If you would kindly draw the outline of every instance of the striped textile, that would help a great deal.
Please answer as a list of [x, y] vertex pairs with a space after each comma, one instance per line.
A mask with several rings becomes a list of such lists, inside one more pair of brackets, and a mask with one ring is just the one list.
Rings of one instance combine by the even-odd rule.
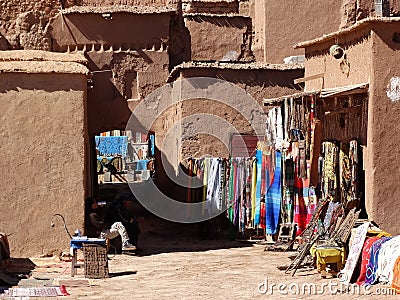
[[233, 158], [232, 160], [231, 158], [230, 175], [229, 191], [228, 198], [228, 206], [229, 204], [228, 215], [229, 219], [233, 224], [234, 216], [234, 205], [235, 197], [236, 177], [236, 164]]
[[[304, 231], [307, 225], [307, 216], [308, 214], [307, 209], [303, 195], [303, 190], [304, 182], [302, 178], [299, 178], [296, 174], [295, 179], [295, 198], [294, 217], [294, 221], [297, 225], [297, 235]], [[308, 187], [304, 187], [305, 190]]]
[[277, 231], [279, 220], [281, 205], [282, 198], [281, 183], [281, 152], [276, 151], [276, 163], [274, 175], [274, 179], [272, 184], [268, 190], [266, 197], [265, 203], [266, 211], [266, 234], [275, 234]]
[[266, 227], [266, 207], [264, 202], [261, 202], [260, 205], [260, 225], [259, 223], [260, 228], [261, 228], [265, 229]]
[[252, 175], [251, 194], [251, 202], [252, 206], [251, 213], [251, 220], [254, 227], [255, 225], [255, 221], [256, 203], [256, 196], [257, 178], [257, 159], [253, 159], [252, 166]]
[[393, 279], [393, 271], [395, 262], [398, 256], [400, 256], [400, 236], [395, 236], [389, 241], [385, 243], [381, 246], [381, 250], [379, 252], [378, 261], [377, 276], [380, 282], [391, 284]]
[[293, 159], [289, 158], [284, 160], [283, 163], [285, 163], [285, 179], [284, 194], [283, 192], [284, 198], [282, 210], [282, 222], [285, 223], [292, 223], [293, 221], [293, 215], [294, 193], [294, 172], [295, 172]]
[[365, 240], [362, 252], [361, 267], [360, 274], [356, 282], [359, 286], [360, 285], [364, 284], [366, 277], [367, 266], [370, 258], [372, 245], [378, 240], [381, 238], [375, 237], [370, 237]]
[[377, 279], [377, 273], [376, 273], [378, 265], [378, 258], [381, 247], [383, 244], [391, 239], [391, 237], [382, 237], [382, 238], [375, 242], [371, 247], [370, 252], [370, 256], [369, 261], [367, 265], [365, 283], [368, 284], [374, 284]]
[[252, 172], [252, 158], [247, 158], [246, 161], [246, 222], [246, 226], [251, 226], [252, 208], [251, 196]]
[[262, 160], [262, 151], [260, 150], [256, 150], [257, 167], [257, 171], [256, 192], [256, 200], [255, 213], [255, 217], [254, 224], [256, 225], [260, 224], [260, 211], [261, 191], [261, 180]]

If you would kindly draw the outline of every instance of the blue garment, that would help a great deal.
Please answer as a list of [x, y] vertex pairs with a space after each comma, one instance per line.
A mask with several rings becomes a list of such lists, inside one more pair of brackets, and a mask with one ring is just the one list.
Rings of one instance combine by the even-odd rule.
[[155, 154], [155, 137], [154, 135], [150, 135], [149, 137], [150, 145], [150, 156], [152, 156], [152, 158]]
[[276, 164], [273, 181], [267, 192], [265, 201], [266, 219], [266, 234], [275, 234], [277, 231], [279, 221], [281, 205], [282, 200], [281, 181], [281, 153], [278, 151], [276, 151]]
[[380, 249], [383, 244], [391, 239], [391, 237], [382, 237], [382, 238], [373, 243], [370, 250], [370, 258], [367, 266], [365, 284], [370, 284], [368, 285], [375, 283], [377, 279], [377, 276], [376, 272], [378, 267], [378, 258]]
[[95, 136], [95, 139], [96, 147], [99, 151], [101, 155], [107, 155], [111, 156], [116, 155], [121, 155], [122, 157], [126, 157], [127, 153], [127, 149], [128, 141], [127, 136]]
[[261, 200], [261, 186], [262, 158], [262, 151], [260, 150], [256, 150], [256, 155], [257, 165], [256, 163], [257, 168], [257, 172], [256, 191], [256, 204], [255, 213], [254, 224], [256, 225], [260, 224], [260, 220]]
[[147, 165], [149, 161], [150, 160], [139, 160], [137, 163], [136, 171], [137, 170], [147, 170]]

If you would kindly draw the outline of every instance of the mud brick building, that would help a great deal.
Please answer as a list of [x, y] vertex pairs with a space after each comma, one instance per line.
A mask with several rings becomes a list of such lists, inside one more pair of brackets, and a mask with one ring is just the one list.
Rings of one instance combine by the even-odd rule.
[[[380, 14], [395, 16], [399, 13], [400, 4], [394, 0], [378, 11], [372, 1], [296, 1], [216, 0], [39, 0], [31, 1], [1, 0], [0, 5], [0, 73], [1, 133], [0, 148], [2, 156], [1, 165], [7, 174], [1, 185], [0, 230], [11, 234], [10, 241], [13, 255], [32, 255], [51, 252], [56, 253], [68, 247], [68, 240], [63, 232], [50, 231], [50, 216], [57, 212], [66, 216], [68, 228], [84, 228], [84, 199], [95, 193], [97, 186], [95, 161], [94, 136], [102, 132], [116, 129], [124, 130], [131, 115], [142, 101], [160, 87], [186, 78], [207, 77], [223, 79], [243, 89], [261, 105], [263, 98], [277, 97], [301, 91], [304, 86], [293, 83], [294, 79], [305, 76], [302, 64], [283, 64], [285, 57], [304, 55], [303, 47], [292, 48], [295, 44], [352, 26], [357, 21]], [[239, 114], [226, 108], [226, 114], [221, 113], [221, 108], [198, 101], [190, 101], [164, 111], [154, 123], [156, 155], [161, 156], [161, 151], [177, 153], [177, 161], [183, 161], [186, 157], [197, 154], [223, 155], [229, 151], [208, 135], [187, 138], [182, 136], [182, 149], [163, 148], [163, 139], [180, 119], [194, 112], [216, 114], [229, 122]], [[240, 134], [252, 134], [249, 124], [239, 118], [233, 123]], [[157, 182], [167, 190], [170, 184], [162, 168], [157, 168]], [[231, 106], [240, 104], [241, 99], [233, 96]], [[378, 218], [386, 218], [385, 213], [377, 212]], [[376, 189], [372, 194], [381, 195], [381, 189]], [[366, 179], [374, 181], [378, 174]]]

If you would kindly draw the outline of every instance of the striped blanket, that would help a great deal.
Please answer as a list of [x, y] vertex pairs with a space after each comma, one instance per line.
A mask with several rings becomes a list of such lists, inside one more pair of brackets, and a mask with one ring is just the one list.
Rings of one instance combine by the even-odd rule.
[[276, 151], [276, 163], [273, 182], [269, 189], [267, 193], [265, 202], [266, 212], [266, 234], [275, 234], [277, 230], [278, 226], [281, 206], [282, 197], [281, 184], [281, 153], [278, 151]]

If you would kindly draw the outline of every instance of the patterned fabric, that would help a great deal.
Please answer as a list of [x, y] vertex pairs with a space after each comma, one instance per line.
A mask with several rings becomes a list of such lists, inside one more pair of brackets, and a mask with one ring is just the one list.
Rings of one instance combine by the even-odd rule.
[[126, 157], [127, 153], [127, 149], [128, 141], [127, 136], [95, 136], [95, 141], [96, 147], [99, 151], [101, 155], [121, 155], [122, 157]]
[[305, 229], [307, 225], [307, 209], [304, 197], [304, 190], [308, 191], [307, 180], [299, 177], [299, 166], [297, 162], [299, 158], [299, 150], [297, 142], [292, 142], [292, 152], [293, 158], [295, 165], [295, 170], [294, 175], [295, 173], [294, 184], [294, 221], [297, 225], [297, 235], [301, 234]]
[[252, 211], [251, 213], [253, 226], [257, 225], [255, 223], [256, 205], [256, 198], [257, 180], [257, 159], [255, 158], [252, 163], [252, 176], [251, 195]]
[[360, 285], [364, 283], [366, 279], [366, 273], [371, 254], [371, 248], [374, 243], [380, 238], [376, 237], [370, 237], [372, 238], [367, 238], [364, 243], [362, 254], [361, 267], [360, 274], [356, 282], [356, 283]]
[[260, 207], [260, 220], [259, 227], [265, 229], [266, 227], [266, 206], [264, 202], [262, 201], [261, 200]]
[[262, 160], [262, 151], [260, 150], [256, 150], [257, 167], [257, 171], [256, 192], [256, 198], [255, 217], [254, 224], [256, 225], [260, 224], [260, 212], [261, 192], [261, 180]]
[[325, 197], [332, 197], [333, 199], [337, 199], [337, 170], [336, 172], [338, 150], [337, 147], [334, 143], [330, 142], [324, 142], [323, 145], [323, 157], [324, 155], [323, 172], [322, 185], [323, 193]]
[[391, 284], [393, 279], [393, 271], [395, 262], [398, 256], [400, 256], [400, 236], [396, 236], [382, 245], [380, 252], [379, 250], [378, 261], [377, 276], [380, 282]]
[[353, 140], [354, 141], [350, 141], [349, 158], [350, 163], [351, 179], [351, 194], [354, 198], [358, 197], [358, 185], [357, 183], [358, 179], [357, 175], [358, 169], [358, 145], [357, 141]]
[[283, 185], [283, 194], [284, 196], [282, 208], [282, 223], [293, 223], [293, 215], [294, 193], [294, 163], [291, 158], [287, 159], [286, 156], [281, 158], [284, 165], [285, 182]]
[[350, 147], [349, 143], [345, 143], [341, 142], [340, 145], [339, 159], [340, 163], [339, 165], [340, 183], [341, 201], [344, 205], [352, 200], [351, 185], [351, 169], [349, 156], [350, 152]]
[[206, 207], [207, 213], [211, 216], [215, 212], [217, 207], [219, 210], [220, 199], [222, 190], [220, 189], [222, 188], [220, 180], [221, 174], [221, 160], [218, 158], [212, 158], [210, 168], [207, 185]]
[[[317, 206], [318, 200], [315, 189], [314, 187], [309, 186], [308, 191], [308, 195], [307, 214], [307, 218], [306, 220], [307, 224], [310, 222], [313, 216], [315, 210]], [[309, 178], [307, 183], [308, 185], [309, 183]]]
[[271, 186], [268, 190], [265, 202], [266, 212], [266, 234], [275, 234], [277, 230], [278, 226], [281, 206], [282, 197], [281, 186], [281, 153], [278, 151], [276, 151], [276, 163], [274, 175], [274, 180]]
[[320, 153], [322, 138], [322, 125], [320, 120], [315, 119], [312, 121], [311, 128], [311, 133], [310, 156], [310, 185], [316, 187], [317, 187], [319, 181], [318, 164]]
[[202, 213], [203, 215], [205, 214], [207, 195], [207, 187], [209, 174], [210, 166], [211, 161], [210, 158], [205, 158], [203, 162], [203, 190], [202, 209]]
[[378, 266], [378, 258], [379, 254], [382, 244], [383, 244], [391, 239], [390, 237], [383, 237], [378, 240], [371, 246], [370, 253], [370, 257], [369, 261], [367, 265], [366, 275], [365, 282], [367, 284], [371, 284], [375, 283], [377, 279], [377, 275], [376, 273]]
[[252, 200], [251, 196], [252, 176], [252, 171], [253, 159], [251, 158], [247, 158], [246, 161], [246, 204], [245, 202], [246, 208], [246, 226], [251, 226], [252, 212]]
[[331, 224], [332, 215], [333, 213], [337, 208], [340, 204], [339, 202], [329, 202], [327, 211], [326, 211], [323, 223], [325, 230], [328, 230]]

